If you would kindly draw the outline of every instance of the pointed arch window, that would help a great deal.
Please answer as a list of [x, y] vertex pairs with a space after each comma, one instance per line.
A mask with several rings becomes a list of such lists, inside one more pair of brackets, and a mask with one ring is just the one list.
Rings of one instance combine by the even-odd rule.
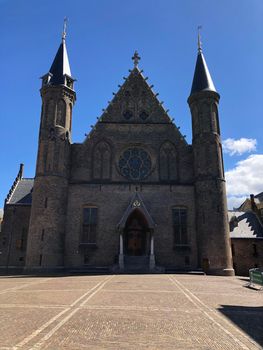
[[173, 222], [174, 236], [174, 246], [184, 246], [188, 245], [187, 224], [187, 209], [182, 207], [176, 207], [172, 209]]
[[57, 113], [56, 124], [60, 126], [65, 127], [66, 115], [66, 104], [64, 100], [60, 99], [58, 103], [57, 109]]
[[93, 175], [94, 179], [101, 180], [109, 180], [111, 176], [111, 150], [109, 145], [107, 142], [101, 141], [96, 146], [94, 150], [93, 159]]
[[211, 109], [212, 107], [211, 125], [213, 133], [214, 132], [220, 134], [219, 126], [218, 115], [217, 105], [214, 103], [213, 102]]
[[159, 154], [160, 161], [159, 165], [160, 179], [162, 181], [173, 181], [177, 179], [177, 162], [176, 151], [175, 147], [171, 142], [167, 141], [161, 146], [160, 151], [160, 156]]
[[47, 103], [46, 107], [45, 124], [46, 126], [48, 123], [48, 122], [52, 124], [54, 123], [55, 104], [54, 100], [52, 99], [50, 99]]
[[90, 244], [96, 244], [96, 240], [97, 222], [97, 217], [98, 209], [97, 207], [89, 206], [91, 207], [87, 207], [83, 208], [83, 219], [82, 234], [81, 243]]

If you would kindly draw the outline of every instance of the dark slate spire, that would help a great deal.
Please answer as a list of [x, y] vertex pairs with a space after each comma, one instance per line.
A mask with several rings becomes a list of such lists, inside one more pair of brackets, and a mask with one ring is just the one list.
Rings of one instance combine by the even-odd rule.
[[216, 92], [216, 90], [210, 74], [203, 54], [202, 51], [200, 37], [199, 32], [198, 35], [198, 53], [192, 85], [190, 96], [191, 95], [197, 92], [204, 91], [212, 91]]
[[68, 79], [72, 81], [75, 80], [71, 77], [71, 73], [66, 46], [66, 18], [64, 21], [64, 27], [62, 35], [62, 41], [57, 52], [55, 57], [48, 74], [43, 77], [48, 79], [45, 79], [44, 83], [50, 85], [68, 85], [66, 78], [70, 78]]
[[50, 84], [55, 85], [59, 85], [64, 84], [65, 76], [65, 74], [71, 77], [71, 73], [69, 63], [66, 47], [65, 39], [63, 38], [54, 60], [49, 71], [52, 75], [51, 79], [50, 80]]

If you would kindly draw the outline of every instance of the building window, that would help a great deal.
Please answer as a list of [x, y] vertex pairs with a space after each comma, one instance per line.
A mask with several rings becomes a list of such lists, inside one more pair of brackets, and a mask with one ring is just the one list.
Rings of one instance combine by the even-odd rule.
[[82, 239], [82, 243], [96, 244], [96, 238], [97, 218], [97, 213], [98, 209], [95, 207], [87, 207], [83, 209], [83, 222]]
[[253, 256], [256, 257], [258, 256], [257, 245], [255, 244], [252, 245], [253, 251]]
[[47, 197], [45, 198], [44, 207], [47, 208], [48, 204], [48, 198]]
[[187, 209], [185, 208], [173, 208], [172, 211], [173, 218], [174, 238], [174, 244], [175, 246], [180, 245], [188, 245], [187, 232]]
[[22, 229], [21, 238], [16, 240], [16, 249], [20, 250], [22, 251], [26, 249], [26, 242], [27, 234], [27, 230], [24, 226]]
[[57, 108], [57, 113], [56, 124], [60, 126], [65, 127], [66, 115], [66, 105], [65, 101], [61, 99], [62, 100], [59, 100]]
[[185, 265], [188, 266], [190, 265], [190, 260], [189, 256], [185, 256]]
[[177, 168], [176, 151], [175, 146], [171, 143], [167, 141], [162, 145], [160, 149], [159, 160], [159, 164], [160, 180], [165, 181], [169, 181], [176, 180], [177, 178]]
[[41, 237], [41, 241], [44, 241], [45, 230], [43, 229], [42, 228]]
[[101, 141], [96, 146], [94, 150], [93, 157], [93, 176], [95, 180], [110, 180], [111, 174], [111, 149], [108, 143]]
[[120, 174], [124, 177], [128, 179], [128, 180], [137, 181], [143, 180], [148, 177], [151, 171], [152, 167], [152, 162], [149, 154], [144, 149], [136, 147], [132, 147], [125, 150], [120, 157], [118, 162]]

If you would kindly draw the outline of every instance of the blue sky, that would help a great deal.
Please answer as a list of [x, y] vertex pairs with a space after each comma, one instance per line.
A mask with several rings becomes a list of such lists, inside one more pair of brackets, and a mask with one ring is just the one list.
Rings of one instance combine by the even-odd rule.
[[263, 95], [263, 0], [187, 0], [183, 1], [175, 0], [82, 0], [70, 1], [0, 0], [0, 24], [1, 42], [0, 51], [1, 63], [0, 67], [2, 87], [0, 154], [1, 173], [0, 190], [0, 207], [3, 207], [4, 199], [16, 175], [21, 162], [25, 164], [25, 177], [34, 177], [41, 103], [39, 92], [40, 86], [39, 77], [47, 73], [60, 43], [64, 16], [68, 16], [67, 44], [72, 74], [77, 80], [75, 87], [77, 94], [77, 100], [73, 114], [73, 142], [82, 142], [85, 133], [89, 132], [90, 128], [112, 97], [112, 92], [116, 92], [132, 65], [131, 57], [136, 48], [141, 56], [140, 66], [167, 108], [189, 143], [192, 137], [190, 112], [187, 103], [192, 81], [197, 52], [197, 25], [202, 25], [202, 38], [204, 54], [215, 85], [221, 96], [220, 107], [220, 118], [222, 138], [224, 142], [224, 158], [228, 184], [229, 206], [239, 203], [247, 194], [263, 191], [262, 179], [263, 175], [262, 105]]

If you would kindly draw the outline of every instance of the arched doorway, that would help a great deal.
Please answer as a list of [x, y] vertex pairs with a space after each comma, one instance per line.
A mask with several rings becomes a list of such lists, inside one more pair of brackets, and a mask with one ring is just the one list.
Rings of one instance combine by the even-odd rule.
[[124, 254], [130, 256], [139, 256], [148, 255], [147, 249], [148, 245], [147, 243], [149, 239], [149, 229], [147, 221], [143, 214], [140, 210], [136, 209], [131, 213], [126, 222], [124, 230]]

